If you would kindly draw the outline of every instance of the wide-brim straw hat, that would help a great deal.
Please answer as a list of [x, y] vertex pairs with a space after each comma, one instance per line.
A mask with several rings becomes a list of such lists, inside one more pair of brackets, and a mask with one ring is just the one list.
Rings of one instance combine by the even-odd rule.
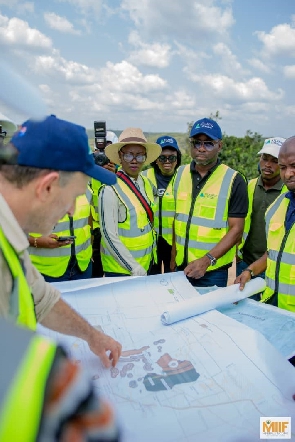
[[146, 150], [146, 154], [147, 158], [144, 164], [149, 164], [156, 160], [160, 155], [162, 150], [160, 146], [156, 143], [149, 143], [140, 128], [127, 128], [119, 135], [119, 142], [111, 144], [105, 147], [105, 152], [106, 156], [110, 159], [110, 161], [116, 164], [120, 164], [121, 162], [119, 155], [119, 151], [123, 146], [137, 144], [143, 146]]

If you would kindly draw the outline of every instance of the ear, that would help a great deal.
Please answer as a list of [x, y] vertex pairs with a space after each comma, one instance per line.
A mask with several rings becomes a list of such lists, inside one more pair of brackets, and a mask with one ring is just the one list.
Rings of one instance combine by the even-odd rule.
[[218, 146], [218, 151], [219, 153], [222, 149], [222, 141], [219, 141]]
[[57, 172], [53, 171], [41, 176], [37, 179], [37, 182], [35, 190], [37, 198], [43, 202], [47, 201], [49, 199], [47, 198], [52, 198], [56, 193], [56, 189], [60, 187], [59, 184], [59, 173], [56, 171]]

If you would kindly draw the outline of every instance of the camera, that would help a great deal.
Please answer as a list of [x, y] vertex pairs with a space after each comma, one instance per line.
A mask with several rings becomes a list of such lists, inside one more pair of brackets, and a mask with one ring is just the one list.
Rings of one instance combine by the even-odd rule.
[[95, 146], [95, 150], [93, 154], [95, 163], [101, 167], [109, 163], [110, 161], [105, 154], [106, 140], [106, 134], [107, 136], [106, 127], [106, 122], [104, 121], [94, 121], [94, 128]]

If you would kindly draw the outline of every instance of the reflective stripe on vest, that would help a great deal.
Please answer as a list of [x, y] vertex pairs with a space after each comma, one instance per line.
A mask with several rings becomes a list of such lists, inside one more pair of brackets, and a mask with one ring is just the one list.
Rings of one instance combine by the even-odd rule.
[[55, 354], [56, 346], [49, 341], [35, 334], [25, 330], [14, 327], [10, 324], [2, 320], [0, 322], [0, 335], [8, 337], [7, 341], [2, 339], [0, 342], [1, 366], [0, 413], [0, 438], [1, 442], [10, 442], [14, 441], [31, 442], [37, 440], [38, 432], [41, 419], [46, 386]]
[[[78, 197], [76, 203], [76, 207], [73, 219], [73, 228], [76, 238], [74, 243], [75, 253], [79, 268], [82, 271], [86, 270], [92, 255], [91, 236], [89, 223], [90, 209], [90, 202], [93, 194], [88, 191], [86, 194]], [[63, 275], [66, 270], [71, 257], [71, 245], [67, 245], [60, 247], [51, 249], [49, 248], [41, 248], [29, 247], [29, 251], [32, 262], [42, 274], [53, 277], [59, 277]], [[69, 216], [65, 215], [58, 223], [52, 232], [60, 236], [66, 236], [71, 235]]]
[[[242, 249], [244, 245], [250, 230], [251, 224], [251, 218], [252, 214], [253, 206], [254, 195], [258, 180], [258, 178], [255, 178], [248, 183], [248, 202], [249, 202], [247, 215], [245, 219], [244, 230], [241, 243], [239, 244], [238, 249], [238, 255], [241, 259], [243, 258], [242, 253]], [[286, 193], [288, 189], [287, 189], [285, 185], [283, 185], [281, 191], [281, 193]]]
[[[125, 221], [118, 223], [118, 233], [120, 241], [124, 244], [131, 254], [134, 259], [147, 271], [149, 268], [152, 258], [155, 258], [155, 241], [156, 235], [148, 220], [146, 212], [132, 191], [121, 179], [116, 184], [112, 186], [117, 196], [124, 205], [126, 209], [127, 216]], [[104, 239], [102, 235], [101, 244], [101, 257], [104, 271], [111, 272], [130, 274], [131, 270], [127, 269], [116, 260], [111, 254], [106, 246]], [[144, 182], [145, 190], [149, 201], [153, 208], [153, 201], [154, 197], [151, 183], [146, 177], [142, 177]], [[107, 230], [103, 230], [104, 235], [107, 236]]]
[[279, 196], [269, 208], [266, 213], [265, 220], [266, 218], [267, 245], [268, 255], [267, 259], [266, 280], [267, 287], [262, 296], [262, 301], [265, 302], [272, 297], [275, 292], [278, 296], [278, 307], [295, 312], [295, 248], [294, 244], [295, 226], [293, 225], [289, 231], [285, 231], [285, 218], [290, 201], [284, 194]]
[[93, 202], [91, 208], [92, 215], [93, 219], [93, 229], [98, 228], [99, 228], [99, 223], [98, 204], [98, 197], [99, 191], [102, 185], [103, 184], [99, 181], [92, 178], [91, 181], [91, 186], [93, 193]]
[[[178, 266], [182, 265], [185, 259], [186, 253], [188, 263], [203, 256], [219, 243], [229, 230], [228, 225], [228, 203], [231, 195], [232, 185], [237, 173], [224, 164], [220, 164], [212, 173], [194, 202], [192, 215], [190, 218], [191, 205], [193, 204], [192, 197], [192, 178], [189, 165], [179, 167], [174, 183], [174, 194], [176, 205], [175, 225], [176, 245], [176, 262]], [[219, 258], [216, 265], [208, 267], [208, 271], [213, 270], [228, 264], [232, 263], [235, 253], [235, 247], [232, 247], [226, 254]], [[184, 249], [187, 243], [187, 250]], [[188, 240], [186, 237], [188, 231]]]
[[[163, 196], [158, 198], [155, 207], [155, 215], [154, 226], [158, 235], [161, 229], [162, 237], [166, 240], [168, 244], [172, 245], [172, 231], [175, 213], [175, 203], [173, 191], [173, 184], [176, 174], [174, 174], [171, 179], [167, 187]], [[143, 175], [147, 176], [156, 188], [157, 184], [154, 168], [149, 168], [143, 172]]]
[[26, 279], [24, 273], [20, 260], [16, 252], [4, 235], [2, 230], [0, 227], [0, 248], [6, 261], [12, 277], [12, 291], [9, 300], [9, 317], [15, 322], [35, 330], [36, 326], [36, 317], [34, 304], [32, 294]]

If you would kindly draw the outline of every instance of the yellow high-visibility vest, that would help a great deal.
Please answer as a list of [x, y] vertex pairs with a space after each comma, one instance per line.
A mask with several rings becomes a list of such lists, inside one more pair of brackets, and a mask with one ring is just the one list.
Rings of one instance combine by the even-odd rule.
[[[171, 178], [163, 196], [158, 198], [155, 207], [155, 214], [154, 225], [157, 235], [161, 230], [161, 236], [166, 240], [168, 244], [172, 245], [172, 231], [174, 219], [175, 211], [175, 203], [173, 191], [173, 184], [175, 177], [175, 173]], [[154, 169], [152, 167], [141, 173], [149, 179], [157, 189], [157, 182]]]
[[289, 231], [285, 231], [285, 219], [290, 200], [282, 193], [268, 209], [266, 213], [267, 250], [268, 258], [267, 256], [266, 283], [266, 288], [262, 296], [262, 301], [265, 302], [271, 298], [274, 293], [278, 293], [278, 307], [295, 312], [295, 244], [294, 240], [295, 230], [294, 224]]
[[[0, 325], [1, 333], [5, 333], [11, 344], [8, 355], [3, 355], [1, 365], [1, 383], [3, 387], [0, 391], [0, 438], [1, 442], [12, 442], [16, 441], [27, 442], [32, 442], [37, 440], [38, 433], [40, 425], [47, 382], [49, 377], [56, 350], [55, 345], [48, 340], [26, 330], [22, 330], [12, 326], [12, 324], [0, 318]], [[0, 342], [0, 351], [3, 346]], [[7, 351], [7, 344], [5, 347]]]
[[[125, 221], [118, 223], [118, 232], [120, 241], [124, 244], [136, 261], [147, 271], [153, 258], [156, 259], [155, 255], [156, 247], [156, 233], [149, 221], [145, 211], [138, 199], [129, 187], [122, 180], [118, 180], [116, 184], [112, 186], [117, 196], [125, 206], [127, 215]], [[101, 258], [104, 271], [109, 272], [122, 273], [127, 275], [131, 274], [131, 268], [126, 261], [126, 268], [121, 265], [110, 253], [106, 246], [104, 238], [102, 235], [101, 244]], [[149, 180], [143, 176], [144, 185], [146, 194], [152, 207], [154, 198], [152, 186]]]
[[[78, 197], [76, 203], [76, 208], [73, 217], [73, 229], [76, 237], [74, 245], [75, 249], [75, 254], [80, 271], [85, 271], [90, 261], [92, 255], [91, 236], [89, 221], [89, 217], [91, 213], [90, 204], [92, 197], [92, 193], [89, 188], [86, 194]], [[53, 277], [60, 277], [65, 273], [71, 257], [71, 245], [67, 245], [62, 247], [52, 249], [46, 248], [41, 248], [29, 247], [29, 250], [31, 261], [42, 274]], [[57, 224], [52, 232], [60, 236], [66, 236], [71, 235], [69, 216], [65, 215]], [[31, 234], [29, 235], [36, 236], [35, 234]]]
[[34, 303], [32, 294], [26, 279], [24, 273], [20, 260], [16, 252], [5, 236], [1, 228], [0, 229], [0, 246], [3, 256], [6, 261], [12, 277], [12, 291], [9, 300], [9, 310], [8, 315], [12, 320], [18, 324], [23, 325], [33, 330], [36, 330], [36, 317]]
[[[257, 178], [250, 180], [248, 184], [248, 201], [249, 203], [247, 215], [245, 219], [244, 229], [242, 238], [241, 242], [238, 247], [238, 254], [241, 259], [242, 259], [242, 249], [244, 245], [250, 230], [251, 224], [251, 219], [253, 207], [253, 204], [254, 194], [257, 184], [259, 178], [257, 176]], [[282, 186], [281, 193], [285, 193], [289, 189], [285, 186], [286, 185]]]
[[99, 181], [92, 178], [91, 181], [91, 187], [93, 194], [92, 201], [91, 210], [93, 221], [93, 229], [98, 228], [99, 228], [99, 223], [98, 204], [98, 197], [99, 191], [102, 185], [103, 184]]
[[[192, 197], [192, 179], [189, 165], [180, 166], [177, 172], [174, 182], [174, 191], [176, 210], [174, 225], [175, 230], [176, 252], [176, 262], [177, 266], [181, 266], [185, 261], [189, 263], [202, 257], [217, 245], [229, 230], [228, 221], [228, 206], [233, 182], [238, 172], [221, 163], [212, 173], [193, 204]], [[232, 263], [235, 255], [235, 246], [217, 260], [216, 266], [209, 266], [208, 271], [216, 270], [218, 268]]]

